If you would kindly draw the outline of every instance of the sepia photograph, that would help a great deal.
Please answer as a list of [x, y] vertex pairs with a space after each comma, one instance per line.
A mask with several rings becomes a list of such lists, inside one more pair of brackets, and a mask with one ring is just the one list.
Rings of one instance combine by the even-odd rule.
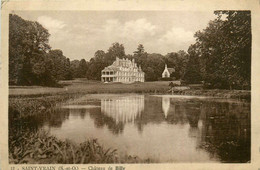
[[242, 163], [249, 164], [251, 160], [251, 52], [252, 44], [251, 21], [251, 10], [176, 11], [126, 11], [94, 11], [14, 10], [9, 14], [8, 57], [9, 90], [8, 109], [8, 154], [9, 164], [104, 164], [191, 163]]

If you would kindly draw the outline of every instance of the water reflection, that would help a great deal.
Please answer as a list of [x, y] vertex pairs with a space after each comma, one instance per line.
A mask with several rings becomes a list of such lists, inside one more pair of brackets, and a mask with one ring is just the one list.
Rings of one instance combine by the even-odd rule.
[[141, 115], [141, 113], [144, 109], [144, 96], [142, 95], [136, 95], [134, 96], [121, 97], [114, 99], [101, 99], [101, 112], [105, 114], [105, 115], [114, 119], [116, 123], [122, 122], [123, 123], [130, 122], [134, 122], [135, 119]]
[[[167, 97], [163, 96], [162, 99], [162, 109], [164, 113], [165, 118], [167, 118], [170, 107], [170, 97]], [[174, 104], [173, 106], [175, 106]]]
[[[115, 117], [111, 117], [105, 114], [105, 112], [103, 112], [99, 109], [97, 108], [95, 109], [89, 109], [88, 111], [89, 117], [92, 119], [88, 121], [94, 121], [94, 126], [97, 128], [108, 128], [110, 132], [111, 132], [115, 135], [117, 135], [123, 132], [125, 124], [121, 121], [116, 122], [116, 121]], [[114, 114], [118, 116], [120, 115], [116, 114]], [[119, 118], [118, 119], [119, 121]]]
[[[56, 109], [53, 113], [49, 114], [35, 116], [27, 120], [22, 120], [21, 125], [31, 127], [48, 129], [50, 133], [62, 139], [69, 139], [78, 142], [82, 142], [88, 138], [96, 138], [107, 147], [116, 148], [123, 154], [137, 155], [141, 158], [151, 158], [161, 162], [209, 162], [213, 161], [222, 162], [246, 162], [250, 160], [250, 103], [225, 101], [217, 102], [213, 100], [171, 98], [168, 96], [157, 97], [140, 95], [121, 95], [114, 97], [98, 98], [98, 94], [96, 99], [91, 101], [91, 105], [101, 106], [97, 107], [64, 108]], [[83, 98], [83, 102], [91, 99]]]
[[242, 162], [246, 160], [249, 161], [250, 159], [250, 108], [249, 104], [245, 103], [222, 103], [217, 105], [212, 102], [208, 102], [207, 105], [203, 105], [202, 111], [203, 117], [203, 133], [201, 142], [199, 143], [199, 147], [205, 149], [213, 155], [216, 154], [220, 157], [222, 161], [227, 162]]

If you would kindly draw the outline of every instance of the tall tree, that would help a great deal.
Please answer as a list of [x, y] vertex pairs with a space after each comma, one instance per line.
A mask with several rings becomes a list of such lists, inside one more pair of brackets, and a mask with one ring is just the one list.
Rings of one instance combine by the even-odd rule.
[[196, 44], [192, 45], [191, 45], [188, 50], [189, 58], [189, 60], [186, 66], [185, 71], [183, 78], [187, 83], [192, 83], [190, 84], [199, 83], [202, 79], [200, 71], [200, 63], [199, 58], [196, 53]]
[[47, 54], [53, 61], [54, 62], [53, 75], [56, 79], [57, 80], [67, 80], [72, 78], [72, 75], [70, 67], [70, 60], [64, 56], [62, 51], [60, 50], [56, 49], [54, 50], [50, 50]]
[[106, 53], [104, 51], [100, 50], [99, 50], [95, 52], [95, 54], [94, 58], [91, 58], [89, 64], [88, 70], [87, 72], [87, 76], [89, 79], [100, 80], [101, 75], [101, 71], [107, 66], [110, 65], [108, 61], [107, 62], [107, 57], [108, 57]]
[[78, 70], [80, 61], [78, 60], [72, 60], [70, 63], [70, 68], [72, 75], [73, 78], [77, 78], [80, 77]]
[[140, 56], [142, 63], [139, 64], [142, 66], [142, 69], [145, 73], [145, 80], [148, 81], [157, 81], [159, 77], [160, 78], [162, 73], [164, 69], [165, 64], [163, 56], [160, 54], [152, 53], [154, 54], [147, 54], [147, 57], [141, 57]]
[[225, 17], [227, 19], [223, 19], [223, 23], [222, 28], [224, 33], [226, 37], [224, 43], [228, 44], [228, 49], [226, 45], [223, 52], [225, 54], [225, 58], [223, 60], [223, 65], [227, 68], [226, 73], [228, 76], [229, 85], [235, 88], [239, 88], [250, 87], [251, 79], [251, 43], [252, 39], [251, 30], [251, 15], [250, 11], [216, 11], [215, 13], [220, 20]]
[[85, 59], [81, 59], [79, 65], [78, 69], [79, 77], [81, 78], [85, 78], [86, 77], [86, 73], [88, 68], [87, 67], [87, 63]]
[[175, 69], [176, 75], [176, 79], [183, 79], [185, 72], [186, 67], [187, 69], [187, 64], [189, 59], [189, 55], [183, 50], [181, 50], [176, 53], [178, 54], [177, 63]]
[[251, 18], [250, 11], [216, 11], [217, 19], [210, 22], [206, 29], [199, 31], [195, 34], [197, 47], [197, 56], [199, 56], [202, 67], [201, 69], [203, 72], [203, 79], [209, 84], [213, 87], [220, 88], [235, 88], [239, 89], [244, 88], [250, 88], [251, 74]]
[[27, 21], [16, 15], [10, 13], [9, 22], [9, 84], [20, 84], [24, 85], [41, 84], [46, 84], [41, 81], [40, 76], [46, 73], [44, 68], [46, 63], [43, 62], [45, 61], [44, 57], [46, 53], [50, 48], [48, 41], [49, 35], [48, 30], [43, 27], [37, 22]]
[[121, 58], [125, 57], [125, 50], [123, 44], [119, 44], [118, 42], [114, 43], [113, 43], [111, 47], [108, 50], [107, 54], [107, 58], [106, 58], [109, 64], [113, 64], [112, 63], [116, 58], [117, 57]]
[[[132, 58], [134, 58], [136, 63], [141, 66], [145, 69], [147, 68], [146, 66], [147, 64], [145, 63], [149, 60], [147, 60], [148, 54], [149, 53], [145, 52], [144, 46], [141, 44], [139, 44], [136, 51], [133, 52], [134, 54]], [[152, 77], [153, 76], [149, 76], [146, 72], [147, 76], [144, 77], [147, 79], [151, 79], [148, 77]]]
[[145, 53], [144, 46], [141, 44], [139, 44], [137, 48], [137, 51], [132, 52], [134, 53], [134, 55], [140, 56]]

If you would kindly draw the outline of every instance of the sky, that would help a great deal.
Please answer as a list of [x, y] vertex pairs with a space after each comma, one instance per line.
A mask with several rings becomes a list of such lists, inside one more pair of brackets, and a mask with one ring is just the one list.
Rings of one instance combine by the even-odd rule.
[[49, 43], [52, 49], [61, 49], [64, 55], [72, 60], [77, 59], [84, 59], [88, 61], [92, 58], [97, 50], [102, 50], [106, 52], [113, 42], [118, 42], [124, 45], [126, 54], [132, 54], [137, 48], [138, 44], [143, 44], [146, 52], [151, 53], [159, 53], [164, 55], [171, 52], [176, 52], [180, 50], [187, 50], [190, 45], [195, 42], [194, 34], [196, 31], [205, 29], [209, 21], [217, 17], [210, 11], [156, 11], [13, 11], [24, 19], [33, 21], [37, 21], [45, 27], [50, 32]]

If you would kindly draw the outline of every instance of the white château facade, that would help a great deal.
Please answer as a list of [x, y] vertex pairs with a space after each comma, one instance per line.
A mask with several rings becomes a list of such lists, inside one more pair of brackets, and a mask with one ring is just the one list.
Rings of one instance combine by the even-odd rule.
[[104, 82], [121, 82], [125, 83], [140, 82], [144, 82], [144, 73], [141, 68], [141, 66], [138, 67], [133, 58], [132, 60], [131, 60], [123, 58], [124, 59], [120, 59], [117, 57], [113, 64], [109, 66], [104, 68], [101, 73], [101, 81]]

